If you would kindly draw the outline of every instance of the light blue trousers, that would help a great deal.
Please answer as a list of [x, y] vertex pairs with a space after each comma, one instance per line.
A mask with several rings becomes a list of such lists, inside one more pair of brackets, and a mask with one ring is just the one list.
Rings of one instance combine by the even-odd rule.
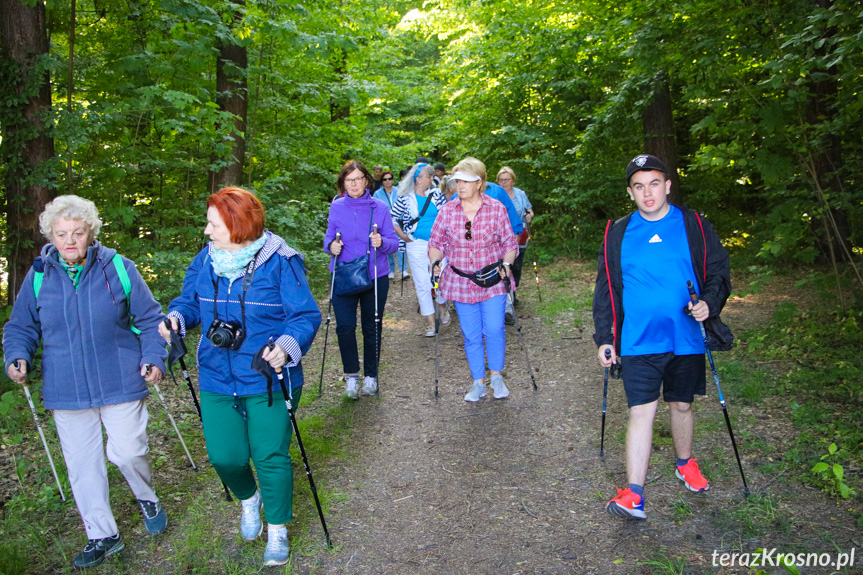
[[399, 264], [398, 268], [403, 275], [407, 269], [407, 265], [406, 256], [405, 252], [396, 252], [396, 254], [389, 254], [387, 255], [390, 269], [393, 273], [396, 268], [395, 263], [395, 259], [394, 255], [398, 258], [398, 262]]
[[485, 358], [488, 357], [488, 369], [492, 371], [501, 371], [505, 364], [505, 327], [504, 323], [506, 295], [498, 295], [480, 303], [470, 304], [454, 302], [463, 334], [465, 351], [473, 380], [484, 380], [486, 368]]

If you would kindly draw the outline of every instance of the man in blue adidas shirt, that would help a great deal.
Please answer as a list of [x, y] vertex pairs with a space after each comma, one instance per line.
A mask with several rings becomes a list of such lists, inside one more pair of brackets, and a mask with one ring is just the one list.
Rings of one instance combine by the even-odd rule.
[[[645, 519], [643, 491], [652, 444], [653, 425], [661, 389], [670, 411], [672, 435], [677, 456], [676, 475], [690, 491], [705, 492], [710, 488], [691, 452], [694, 422], [691, 406], [694, 396], [705, 394], [705, 349], [698, 322], [703, 321], [708, 332], [711, 349], [729, 349], [732, 335], [718, 317], [731, 289], [728, 256], [712, 226], [697, 213], [667, 203], [671, 183], [664, 165], [658, 158], [647, 154], [635, 157], [626, 168], [627, 190], [638, 211], [615, 222], [609, 222], [600, 252], [593, 309], [599, 360], [605, 368], [621, 359], [623, 381], [629, 409], [629, 421], [626, 444], [628, 486], [605, 506], [609, 513], [629, 518]], [[687, 288], [688, 280], [698, 287], [699, 302], [693, 306]]]

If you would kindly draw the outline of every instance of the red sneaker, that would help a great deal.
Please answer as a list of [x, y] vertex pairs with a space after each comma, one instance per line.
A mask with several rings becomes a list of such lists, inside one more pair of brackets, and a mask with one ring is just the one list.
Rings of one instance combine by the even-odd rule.
[[611, 514], [627, 518], [638, 519], [646, 519], [646, 515], [644, 511], [643, 499], [644, 498], [633, 492], [628, 487], [623, 490], [618, 489], [618, 496], [609, 501], [606, 506], [606, 511]]
[[697, 458], [691, 458], [687, 464], [683, 466], [677, 466], [676, 473], [677, 478], [684, 482], [687, 489], [694, 492], [704, 492], [709, 490], [709, 483], [702, 474], [697, 463]]

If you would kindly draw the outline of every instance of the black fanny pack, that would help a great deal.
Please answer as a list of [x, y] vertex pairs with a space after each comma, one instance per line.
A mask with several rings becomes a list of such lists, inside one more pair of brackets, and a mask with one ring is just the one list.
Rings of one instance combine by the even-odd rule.
[[468, 279], [480, 287], [489, 288], [499, 283], [503, 279], [498, 271], [503, 261], [499, 260], [496, 262], [488, 265], [476, 272], [472, 273], [466, 273], [451, 265], [448, 266], [455, 274]]

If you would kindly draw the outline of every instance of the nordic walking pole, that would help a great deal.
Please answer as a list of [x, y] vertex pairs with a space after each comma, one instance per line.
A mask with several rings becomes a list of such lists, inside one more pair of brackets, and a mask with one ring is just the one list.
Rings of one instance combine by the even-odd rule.
[[432, 273], [431, 277], [432, 291], [431, 289], [435, 313], [435, 398], [439, 397], [438, 389], [439, 375], [439, 338], [440, 316], [439, 307], [436, 300], [436, 293], [439, 288], [439, 275], [434, 274], [435, 268], [439, 265], [440, 260], [433, 262], [431, 267]]
[[405, 272], [407, 268], [407, 256], [405, 251], [404, 256], [402, 263], [402, 267], [400, 269], [401, 273], [400, 278], [400, 297], [403, 297], [404, 283], [405, 278], [404, 277]]
[[[514, 307], [512, 313], [517, 331], [520, 343], [525, 355], [527, 367], [534, 390], [537, 391], [538, 389], [530, 362], [528, 352], [524, 342], [520, 324], [519, 324], [516, 313]], [[511, 292], [511, 285], [509, 276], [508, 274], [504, 276], [504, 281], [508, 297]]]
[[[24, 392], [30, 408], [36, 427], [49, 461], [62, 501], [66, 501], [51, 453], [48, 446], [44, 432], [40, 424], [39, 420], [31, 394], [29, 390], [29, 386], [25, 383], [23, 386]], [[18, 371], [20, 371], [20, 365], [19, 361], [15, 361], [15, 366]]]
[[[534, 269], [537, 291], [540, 304], [542, 301], [537, 267], [535, 248], [534, 247], [533, 254], [533, 269]], [[532, 246], [530, 228], [528, 224], [525, 224], [528, 232], [528, 247]]]
[[[603, 400], [602, 407], [601, 430], [601, 439], [600, 456], [604, 457], [604, 437], [606, 417], [607, 401], [608, 383], [610, 367], [605, 367], [604, 378]], [[605, 354], [606, 359], [610, 359], [611, 355], [611, 349], [606, 349]]]
[[[153, 381], [153, 386], [172, 426], [177, 435], [194, 471], [198, 472], [198, 468], [194, 462], [190, 453], [185, 443], [172, 415], [169, 410], [168, 406], [157, 383]], [[146, 364], [146, 372], [149, 373], [152, 368], [152, 364]]]
[[[334, 291], [335, 273], [335, 266], [336, 268], [338, 258], [334, 255], [332, 259], [333, 265], [333, 269], [331, 281], [331, 288], [329, 298], [326, 321], [324, 347], [322, 357], [322, 365], [320, 375], [318, 393], [318, 397], [320, 397], [322, 393], [322, 383], [324, 372], [328, 334], [331, 319], [332, 299]], [[341, 232], [336, 232], [336, 241], [340, 241]]]
[[[377, 385], [375, 391], [375, 397], [379, 400], [380, 378], [379, 368], [380, 348], [378, 336], [381, 332], [380, 320], [378, 302], [378, 277], [377, 254], [377, 248], [373, 246], [374, 268], [374, 288], [375, 292], [374, 296], [375, 308], [375, 339], [374, 343], [375, 347], [375, 355], [377, 378]], [[378, 234], [378, 223], [373, 224], [373, 234]]]
[[[301, 438], [297, 421], [292, 405], [292, 391], [290, 387], [290, 373], [288, 369], [288, 385], [286, 386], [282, 372], [282, 368], [276, 368], [275, 371], [281, 387], [287, 408], [292, 427], [297, 440], [298, 446], [313, 496], [322, 525], [326, 540], [327, 547], [331, 549], [333, 547], [324, 516], [312, 474]], [[272, 350], [274, 346], [272, 337], [267, 345]]]
[[[733, 448], [744, 487], [744, 496], [749, 497], [750, 493], [746, 480], [734, 435], [732, 429], [730, 419], [727, 412], [726, 403], [721, 388], [719, 378], [711, 352], [709, 348], [707, 335], [703, 323], [698, 321], [700, 328], [716, 387]], [[697, 304], [699, 300], [692, 282], [687, 280], [687, 286], [693, 305]]]
[[[188, 390], [192, 399], [195, 409], [203, 428], [203, 423], [201, 407], [193, 386], [189, 372], [185, 363], [184, 358], [187, 352], [182, 339], [179, 339], [177, 344], [180, 348], [181, 352], [177, 359], [180, 365], [183, 377], [187, 385]], [[225, 494], [225, 501], [230, 502], [234, 501], [226, 484], [222, 481]], [[164, 322], [169, 331], [174, 332], [170, 319], [166, 317]], [[169, 364], [168, 370], [176, 385], [176, 380]], [[172, 351], [175, 344], [172, 339]], [[170, 361], [170, 356], [174, 354], [169, 354], [169, 363]]]

